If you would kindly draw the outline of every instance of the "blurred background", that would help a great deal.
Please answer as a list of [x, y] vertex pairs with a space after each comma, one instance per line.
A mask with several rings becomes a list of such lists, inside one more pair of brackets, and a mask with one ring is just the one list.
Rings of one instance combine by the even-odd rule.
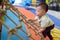
[[10, 0], [10, 3], [14, 5], [21, 6], [35, 6], [39, 3], [44, 2], [48, 4], [49, 6], [50, 11], [51, 10], [60, 11], [60, 0]]

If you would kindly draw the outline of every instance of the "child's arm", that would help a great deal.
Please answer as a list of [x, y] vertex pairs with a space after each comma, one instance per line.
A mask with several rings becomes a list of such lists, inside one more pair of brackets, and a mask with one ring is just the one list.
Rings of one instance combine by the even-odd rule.
[[25, 19], [28, 21], [37, 21], [38, 19], [37, 15], [34, 19]]

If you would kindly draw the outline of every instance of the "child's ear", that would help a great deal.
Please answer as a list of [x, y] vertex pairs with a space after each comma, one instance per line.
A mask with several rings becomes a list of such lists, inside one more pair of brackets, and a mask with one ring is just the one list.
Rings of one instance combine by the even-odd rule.
[[46, 13], [45, 9], [43, 12]]
[[44, 9], [43, 12], [45, 13]]

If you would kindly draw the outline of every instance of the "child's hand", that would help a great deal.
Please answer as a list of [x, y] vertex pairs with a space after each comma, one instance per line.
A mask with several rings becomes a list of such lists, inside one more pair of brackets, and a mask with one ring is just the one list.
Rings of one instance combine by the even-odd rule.
[[25, 19], [28, 21], [34, 21], [31, 19]]
[[42, 28], [39, 28], [41, 29], [37, 32], [42, 32], [46, 29]]

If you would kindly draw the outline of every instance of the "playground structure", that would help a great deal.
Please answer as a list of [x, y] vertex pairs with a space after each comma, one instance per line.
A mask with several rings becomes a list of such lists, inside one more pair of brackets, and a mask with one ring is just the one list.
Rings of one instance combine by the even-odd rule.
[[[18, 30], [20, 30], [26, 34], [26, 36], [32, 40], [44, 40], [44, 38], [42, 34], [43, 33], [38, 32], [39, 28], [40, 29], [39, 25], [36, 25], [36, 23], [29, 21], [25, 20], [28, 18], [23, 14], [25, 12], [20, 12], [17, 7], [15, 7], [8, 2], [8, 0], [3, 0], [2, 4], [3, 2], [2, 7], [0, 10], [2, 10], [0, 12], [4, 11], [3, 12], [3, 13], [4, 14], [0, 13], [2, 16], [5, 16], [15, 24], [17, 26], [14, 28], [10, 28], [10, 26], [9, 25], [5, 23], [0, 19], [0, 21], [8, 31], [8, 40], [10, 40], [12, 35], [15, 35], [22, 40], [25, 40], [22, 36], [17, 33]], [[6, 14], [6, 11], [9, 10], [12, 12], [13, 12], [13, 14], [20, 20], [17, 20], [21, 23], [19, 25], [10, 17]], [[25, 32], [22, 28], [22, 21], [24, 23], [27, 28], [27, 32]], [[33, 34], [38, 37], [40, 38], [37, 38], [37, 39], [33, 37], [32, 33], [30, 32], [32, 29], [33, 32]], [[59, 39], [55, 39], [58, 40], [60, 39], [60, 37], [58, 37]], [[52, 33], [54, 33], [53, 30]], [[21, 10], [21, 9], [20, 8], [20, 10]], [[32, 28], [32, 27], [33, 27], [34, 28]], [[29, 29], [31, 30], [28, 30]], [[56, 32], [55, 31], [55, 33], [56, 33]], [[34, 33], [35, 33], [36, 34], [34, 34]], [[59, 34], [60, 34], [60, 33], [59, 32]]]
[[[39, 25], [36, 25], [33, 21], [33, 23], [30, 21], [25, 20], [28, 18], [26, 17], [21, 13], [20, 14], [19, 10], [16, 9], [18, 8], [16, 8], [9, 3], [9, 0], [3, 0], [2, 3], [3, 3], [2, 6], [1, 10], [4, 11], [5, 9], [5, 12], [0, 14], [5, 16], [13, 22], [16, 26], [16, 28], [8, 28], [10, 27], [6, 24], [0, 19], [1, 24], [3, 24], [8, 31], [8, 40], [10, 40], [11, 36], [11, 35], [15, 35], [21, 39], [22, 40], [24, 40], [24, 38], [23, 38], [17, 34], [17, 31], [20, 29], [22, 31], [29, 37], [33, 40], [35, 40], [31, 35], [29, 32], [25, 32], [22, 28], [21, 22], [23, 22], [28, 25], [29, 30], [31, 28], [30, 25], [33, 25], [34, 27], [34, 29], [33, 29], [36, 34], [36, 35], [40, 35], [41, 38], [38, 39], [44, 40], [42, 33], [38, 32], [35, 31], [39, 29], [36, 28], [39, 27], [40, 29]], [[9, 17], [6, 13], [7, 10], [9, 10], [14, 13], [15, 16], [19, 18], [20, 24], [21, 25], [17, 25], [15, 21], [13, 20], [11, 20], [13, 19]], [[16, 13], [17, 13], [17, 14], [16, 15]]]
[[21, 6], [23, 7], [28, 6], [32, 6], [30, 5], [35, 6], [36, 6], [36, 0], [9, 0], [11, 4], [15, 5], [16, 6]]

